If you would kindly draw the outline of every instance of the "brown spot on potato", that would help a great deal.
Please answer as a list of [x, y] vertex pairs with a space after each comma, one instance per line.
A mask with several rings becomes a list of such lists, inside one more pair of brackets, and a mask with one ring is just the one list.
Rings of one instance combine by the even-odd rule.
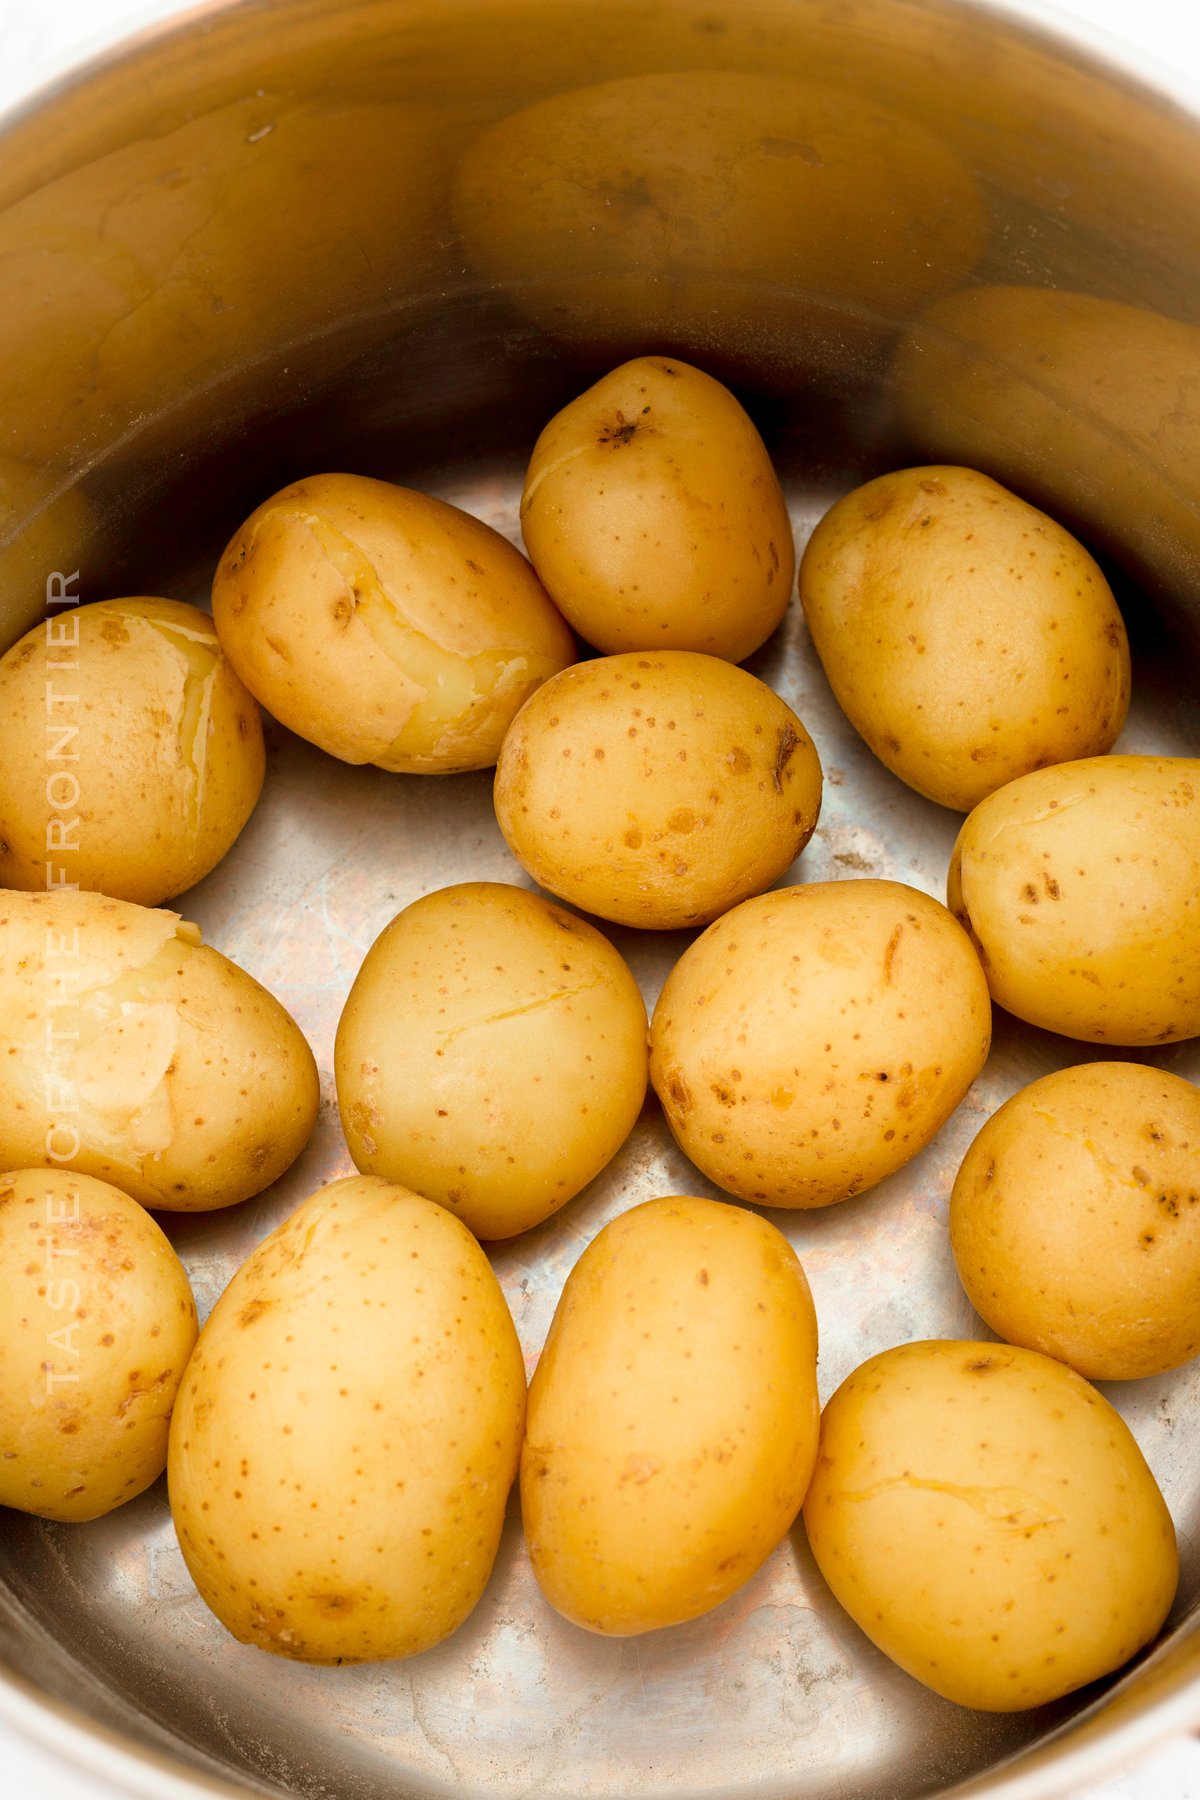
[[777, 793], [782, 793], [782, 775], [784, 768], [800, 742], [798, 735], [788, 723], [780, 729], [772, 776], [774, 788]]

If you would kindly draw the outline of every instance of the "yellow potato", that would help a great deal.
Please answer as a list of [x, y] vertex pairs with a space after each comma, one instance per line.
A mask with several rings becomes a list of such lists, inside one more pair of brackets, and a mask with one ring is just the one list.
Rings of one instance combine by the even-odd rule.
[[652, 1015], [650, 1075], [672, 1132], [685, 1153], [712, 1181], [746, 1201], [809, 1209], [841, 1201], [881, 1181], [916, 1155], [945, 1123], [985, 1063], [990, 1041], [990, 1008], [984, 975], [964, 933], [942, 905], [907, 885], [873, 879], [790, 887], [746, 902], [712, 926], [686, 951], [669, 976]]
[[147, 1207], [194, 1212], [234, 1204], [263, 1190], [292, 1163], [313, 1131], [320, 1087], [312, 1053], [295, 1023], [278, 1001], [232, 962], [200, 942], [200, 930], [173, 913], [70, 890], [37, 895], [0, 889], [0, 1058], [5, 1102], [0, 1114], [0, 1167], [64, 1167], [111, 1182]]
[[954, 848], [948, 877], [948, 903], [979, 949], [993, 1000], [1027, 1022], [1086, 1041], [1138, 1046], [1175, 1041], [1200, 1033], [1200, 759], [1109, 755], [1028, 773], [987, 798], [965, 820]]
[[144, 1491], [166, 1467], [168, 1422], [180, 1380], [197, 1336], [196, 1310], [184, 1270], [160, 1227], [136, 1201], [104, 1182], [57, 1168], [0, 1173], [0, 1504], [63, 1522], [95, 1519]]
[[624, 1637], [695, 1618], [728, 1598], [756, 1571], [789, 1529], [807, 1489], [818, 1442], [817, 1323], [804, 1271], [786, 1239], [765, 1220], [736, 1207], [705, 1199], [674, 1197], [645, 1202], [610, 1222], [582, 1255], [566, 1282], [530, 1391], [528, 1429], [521, 1460], [522, 1511], [533, 1570], [548, 1601], [567, 1618], [597, 1633]]
[[481, 1239], [507, 1238], [545, 1219], [580, 1191], [615, 1155], [639, 1116], [647, 1085], [647, 1018], [637, 983], [619, 954], [596, 928], [525, 890], [497, 883], [469, 883], [442, 889], [415, 902], [394, 919], [369, 950], [351, 990], [338, 1029], [335, 1058], [339, 1106], [350, 1153], [360, 1171], [393, 1179], [449, 1208]]
[[990, 1118], [972, 1143], [955, 1181], [950, 1204], [950, 1238], [958, 1271], [970, 1302], [992, 1330], [1010, 1342], [1056, 1357], [1092, 1380], [1134, 1379], [1163, 1374], [1200, 1352], [1200, 1089], [1177, 1076], [1143, 1064], [1104, 1062], [1057, 1070], [1019, 1091]]
[[841, 1385], [824, 1410], [816, 1469], [803, 1512], [813, 1554], [834, 1595], [877, 1646], [916, 1679], [959, 1704], [1003, 1713], [1047, 1703], [1117, 1669], [1155, 1636], [1171, 1605], [1179, 1573], [1174, 1531], [1164, 1500], [1126, 1424], [1104, 1399], [1072, 1370], [1032, 1351], [987, 1343], [928, 1341], [903, 1345], [869, 1359]]
[[821, 806], [821, 769], [816, 751], [801, 721], [779, 697], [756, 678], [718, 658], [670, 650], [654, 656], [620, 655], [579, 664], [548, 682], [523, 709], [504, 740], [495, 780], [496, 815], [510, 849], [534, 879], [553, 893], [607, 920], [653, 929], [703, 924], [778, 878], [811, 838]]
[[338, 1181], [311, 1197], [264, 1241], [234, 1277], [204, 1329], [181, 1389], [171, 1429], [169, 1492], [180, 1548], [203, 1599], [237, 1639], [299, 1661], [333, 1663], [398, 1658], [426, 1650], [453, 1632], [474, 1608], [491, 1573], [518, 1458], [525, 1408], [524, 1366], [512, 1319], [487, 1259], [470, 1235], [446, 1210], [382, 1179], [360, 1176]]
[[742, 661], [772, 633], [786, 610], [794, 573], [794, 545], [785, 501], [761, 437], [730, 391], [702, 371], [671, 357], [641, 357], [614, 370], [562, 410], [539, 435], [527, 471], [521, 505], [523, 540], [540, 578], [576, 632], [604, 652], [685, 649]]
[[838, 702], [879, 759], [912, 788], [947, 807], [967, 811], [993, 790], [1033, 768], [1108, 751], [1124, 725], [1130, 694], [1129, 650], [1123, 621], [1104, 576], [1083, 547], [1057, 524], [981, 473], [941, 465], [905, 470], [873, 479], [838, 502], [817, 526], [802, 559], [799, 590], [810, 632]]
[[440, 500], [362, 476], [330, 474], [295, 482], [262, 504], [235, 534], [221, 560], [213, 584], [213, 613], [225, 652], [250, 690], [289, 728], [344, 761], [406, 772], [448, 773], [494, 764], [504, 732], [522, 703], [543, 681], [575, 659], [574, 639], [525, 559], [492, 528]]
[[195, 608], [172, 600], [142, 597], [95, 603], [55, 614], [26, 634], [0, 661], [0, 886], [44, 891], [48, 878], [153, 906], [195, 884], [222, 859], [250, 816], [262, 786], [265, 758], [259, 710], [223, 655], [211, 619]]

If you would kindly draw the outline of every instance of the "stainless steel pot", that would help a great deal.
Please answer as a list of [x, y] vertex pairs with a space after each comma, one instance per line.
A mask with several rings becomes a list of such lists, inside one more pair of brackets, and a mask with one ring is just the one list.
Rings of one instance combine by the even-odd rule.
[[[64, 577], [84, 599], [149, 590], [202, 600], [221, 543], [258, 499], [298, 474], [339, 467], [406, 480], [465, 503], [515, 537], [520, 470], [536, 429], [560, 402], [620, 355], [652, 347], [691, 357], [735, 381], [771, 439], [802, 537], [835, 492], [889, 465], [940, 458], [981, 465], [1076, 527], [1109, 562], [1137, 644], [1137, 697], [1124, 747], [1198, 753], [1200, 723], [1200, 112], [1040, 27], [1027, 9], [916, 0], [263, 0], [202, 8], [85, 68], [6, 123], [0, 176], [0, 641], [12, 642]], [[337, 1796], [759, 1796], [1050, 1796], [1200, 1721], [1196, 1370], [1112, 1390], [1161, 1480], [1182, 1533], [1182, 1592], [1163, 1641], [1122, 1678], [1031, 1715], [976, 1716], [936, 1700], [882, 1660], [829, 1602], [798, 1530], [749, 1588], [705, 1622], [623, 1645], [588, 1638], [549, 1615], [531, 1586], [514, 1513], [489, 1596], [452, 1643], [411, 1664], [331, 1671], [292, 1667], [233, 1643], [203, 1610], [180, 1562], [160, 1490], [86, 1529], [0, 1519], [0, 1719], [131, 1794]], [[328, 1078], [336, 1013], [366, 943], [407, 898], [465, 874], [520, 880], [493, 826], [486, 776], [427, 781], [343, 768], [274, 727], [268, 792], [235, 853], [182, 905], [297, 1012]], [[806, 1260], [822, 1320], [824, 1392], [866, 1354], [914, 1336], [983, 1334], [956, 1285], [945, 1246], [944, 1201], [959, 1157], [983, 1116], [1026, 1079], [1091, 1052], [1001, 1019], [986, 1075], [935, 1145], [888, 1184], [824, 1215], [776, 1216]], [[900, 788], [853, 738], [794, 618], [754, 661], [813, 729], [830, 778], [823, 825], [793, 879], [892, 873], [940, 895], [955, 819]], [[708, 1192], [649, 1108], [621, 1159], [563, 1214], [495, 1255], [531, 1364], [573, 1257], [612, 1212], [652, 1192]], [[225, 1217], [180, 1219], [170, 1227], [206, 1310], [237, 1263], [302, 1194], [349, 1165], [328, 1103], [311, 1150], [278, 1189]], [[549, 97], [635, 76], [620, 102], [641, 129], [598, 133], [593, 94], [562, 103], [539, 169], [467, 152], [497, 120]], [[844, 96], [837, 131], [776, 127], [780, 82], [830, 85]], [[651, 998], [682, 939], [615, 932]], [[1181, 1044], [1153, 1059], [1196, 1079], [1197, 1047]]]

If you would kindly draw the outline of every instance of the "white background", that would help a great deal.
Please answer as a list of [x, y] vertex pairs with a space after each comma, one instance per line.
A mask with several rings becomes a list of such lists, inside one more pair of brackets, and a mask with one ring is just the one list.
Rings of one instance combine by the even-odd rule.
[[[82, 54], [143, 24], [185, 10], [178, 0], [154, 0], [138, 7], [127, 0], [0, 0], [0, 108], [25, 95]], [[1153, 81], [1157, 62], [1160, 82], [1178, 92], [1193, 87], [1196, 106], [1200, 111], [1200, 5], [1197, 0], [1063, 0], [1039, 8], [1048, 25], [1058, 21], [1067, 31], [1076, 19], [1111, 35], [1115, 54], [1130, 44], [1143, 54], [1143, 72]], [[1200, 1800], [1200, 1745], [1190, 1739], [1168, 1745], [1133, 1768], [1088, 1791], [1086, 1800]], [[40, 1750], [0, 1738], [0, 1793], [4, 1800], [108, 1800], [108, 1792], [44, 1757]]]

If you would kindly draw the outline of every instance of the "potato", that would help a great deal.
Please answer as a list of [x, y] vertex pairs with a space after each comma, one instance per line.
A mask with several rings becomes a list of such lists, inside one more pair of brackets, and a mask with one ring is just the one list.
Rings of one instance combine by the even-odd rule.
[[151, 906], [192, 886], [222, 860], [251, 814], [262, 787], [265, 757], [259, 710], [223, 654], [210, 618], [195, 608], [172, 600], [139, 597], [85, 605], [35, 626], [0, 661], [0, 886], [44, 891], [48, 877]]
[[641, 357], [614, 370], [562, 410], [539, 435], [527, 472], [521, 504], [523, 540], [540, 578], [576, 632], [604, 652], [680, 649], [708, 653], [739, 663], [771, 635], [786, 610], [795, 568], [790, 520], [777, 477], [755, 426], [726, 387], [677, 358]]
[[289, 728], [344, 761], [406, 772], [444, 773], [482, 768], [494, 764], [503, 734], [526, 697], [575, 658], [574, 639], [522, 555], [490, 527], [440, 500], [363, 476], [330, 474], [295, 482], [264, 502], [235, 534], [222, 556], [213, 584], [213, 613], [225, 651], [249, 689]]
[[197, 1333], [196, 1309], [184, 1270], [160, 1227], [138, 1203], [107, 1183], [58, 1168], [0, 1173], [0, 1504], [59, 1521], [94, 1520], [144, 1491], [166, 1468], [168, 1419]]
[[1126, 1424], [1078, 1374], [1037, 1352], [987, 1343], [929, 1341], [906, 1344], [871, 1358], [842, 1383], [824, 1410], [816, 1468], [803, 1516], [816, 1561], [835, 1596], [877, 1646], [916, 1679], [958, 1704], [1004, 1713], [1050, 1702], [1120, 1667], [1157, 1633], [1171, 1605], [1179, 1573], [1175, 1534], [1165, 1502]]
[[180, 1548], [203, 1599], [235, 1638], [311, 1664], [409, 1657], [438, 1643], [461, 1625], [483, 1592], [495, 1558], [519, 1451], [525, 1408], [524, 1365], [512, 1319], [486, 1257], [464, 1227], [444, 1209], [380, 1178], [351, 1176], [316, 1193], [264, 1241], [237, 1273], [207, 1323], [180, 1392], [170, 1436], [169, 1491]]
[[1009, 1099], [982, 1127], [961, 1165], [950, 1200], [950, 1232], [955, 1261], [969, 1300], [990, 1328], [1009, 1341], [1060, 1359], [1093, 1380], [1132, 1379], [1163, 1374], [1200, 1352], [1200, 1089], [1177, 1076], [1143, 1064], [1107, 1062], [1062, 1069], [1037, 1080]]
[[429, 894], [402, 911], [372, 945], [351, 989], [338, 1029], [335, 1058], [339, 1106], [350, 1152], [359, 1170], [398, 1181], [453, 1211], [481, 1239], [507, 1238], [540, 1222], [578, 1193], [614, 1157], [638, 1118], [647, 1086], [647, 1018], [637, 983], [617, 951], [594, 927], [527, 891], [499, 883], [466, 883]]
[[145, 1206], [174, 1211], [200, 1211], [236, 1203], [266, 1188], [293, 1162], [311, 1134], [320, 1097], [313, 1055], [294, 1021], [275, 999], [232, 962], [200, 942], [200, 930], [174, 913], [71, 891], [36, 894], [0, 890], [0, 1057], [5, 1103], [0, 1112], [0, 1166], [65, 1168], [112, 1182]]
[[954, 848], [948, 877], [948, 904], [977, 944], [993, 999], [1026, 1022], [1086, 1041], [1138, 1046], [1175, 1041], [1200, 1033], [1200, 759], [1109, 755], [1028, 773], [987, 798], [965, 819]]
[[651, 1028], [651, 1079], [672, 1132], [683, 1151], [710, 1180], [746, 1201], [808, 1209], [842, 1201], [878, 1183], [916, 1155], [943, 1126], [982, 1068], [989, 1048], [991, 1018], [986, 983], [967, 939], [941, 904], [902, 883], [856, 879], [788, 888], [748, 901], [710, 927], [676, 963], [658, 999]]
[[471, 263], [552, 336], [585, 346], [589, 354], [637, 353], [647, 345], [719, 357], [754, 372], [836, 371], [839, 384], [914, 310], [958, 283], [979, 256], [987, 229], [980, 196], [969, 170], [942, 142], [902, 113], [874, 104], [863, 95], [777, 74], [677, 69], [609, 80], [540, 100], [484, 131], [467, 150], [455, 179], [453, 207]]
[[804, 1271], [786, 1239], [767, 1220], [709, 1199], [674, 1197], [645, 1202], [610, 1222], [584, 1252], [567, 1280], [530, 1390], [528, 1429], [521, 1460], [522, 1509], [533, 1570], [548, 1601], [567, 1618], [597, 1633], [624, 1637], [692, 1619], [720, 1604], [748, 1580], [787, 1533], [806, 1491], [816, 1453], [818, 1410], [816, 1383], [817, 1323]]
[[1033, 768], [1109, 751], [1125, 721], [1130, 695], [1130, 655], [1122, 618], [1103, 574], [1082, 546], [1054, 522], [985, 476], [966, 468], [932, 466], [881, 476], [841, 499], [818, 525], [801, 560], [800, 595], [812, 637], [838, 702], [878, 758], [910, 787], [945, 806], [967, 812], [995, 788]]
[[722, 659], [670, 650], [651, 657], [627, 654], [581, 663], [551, 680], [523, 708], [503, 743], [495, 780], [495, 811], [506, 842], [526, 870], [549, 891], [607, 920], [651, 929], [703, 924], [779, 877], [811, 838], [821, 806], [821, 769], [816, 751], [801, 721], [774, 691]]

